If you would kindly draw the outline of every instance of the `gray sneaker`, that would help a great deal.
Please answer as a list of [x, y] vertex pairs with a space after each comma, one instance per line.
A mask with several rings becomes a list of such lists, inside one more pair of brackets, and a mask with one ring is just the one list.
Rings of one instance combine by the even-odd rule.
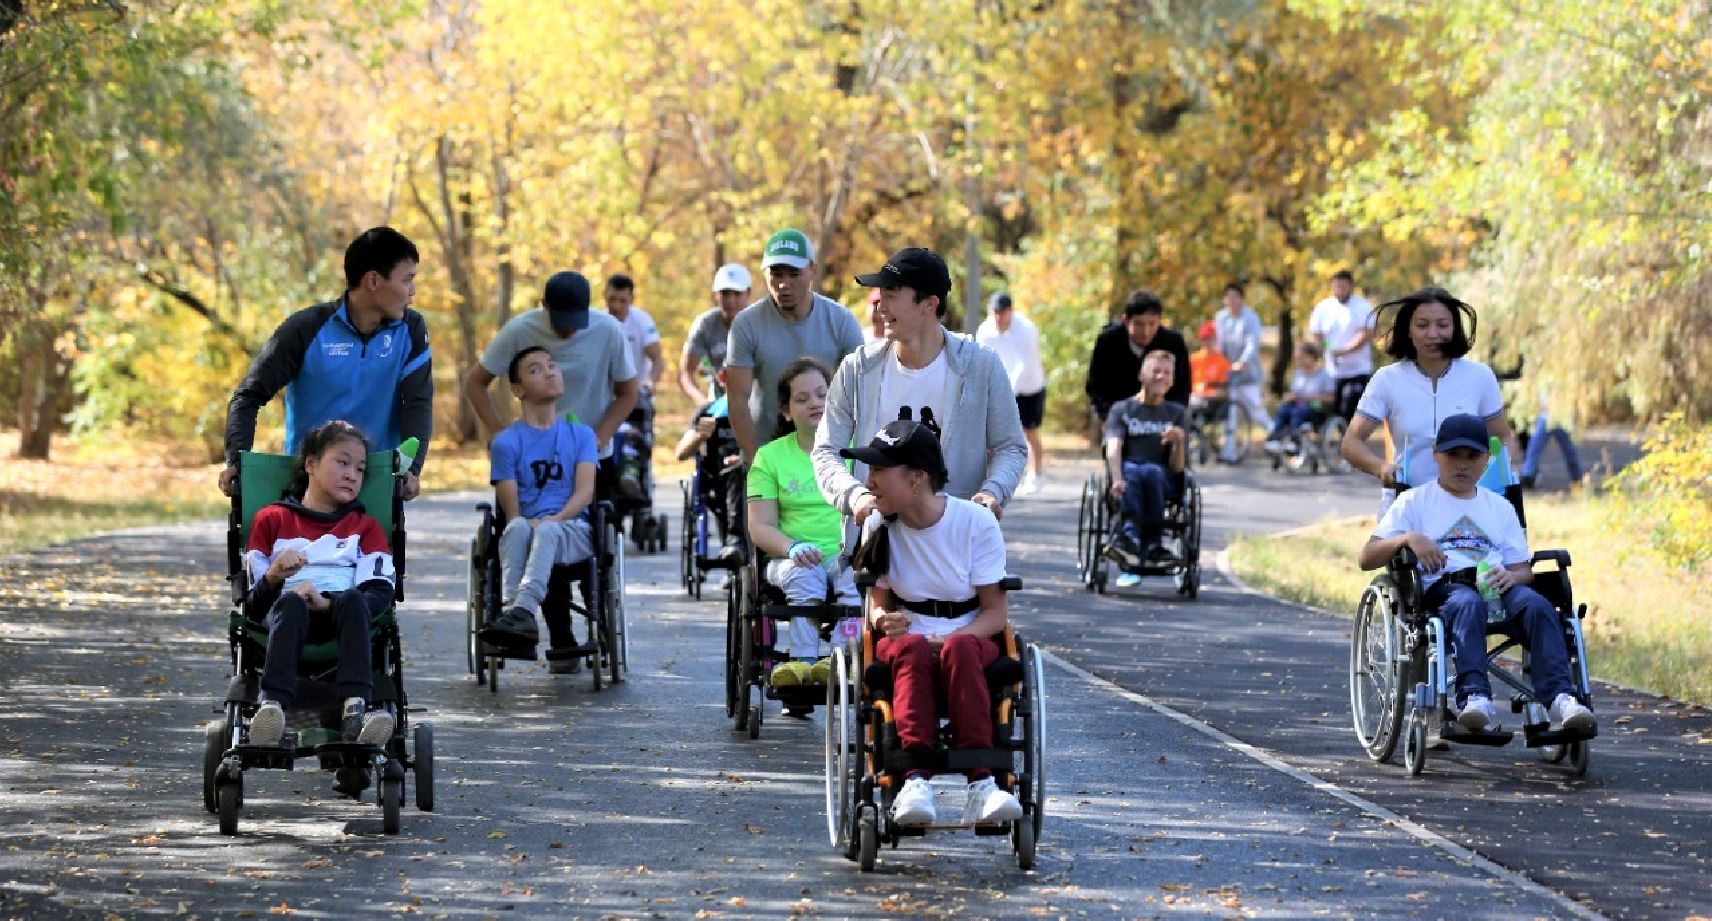
[[285, 726], [285, 714], [282, 706], [277, 702], [264, 699], [251, 719], [249, 730], [249, 744], [256, 746], [277, 747], [281, 742]]

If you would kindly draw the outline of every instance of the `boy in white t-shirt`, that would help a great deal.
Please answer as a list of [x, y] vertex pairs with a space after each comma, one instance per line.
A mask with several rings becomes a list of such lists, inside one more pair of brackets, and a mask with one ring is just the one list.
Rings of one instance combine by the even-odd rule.
[[[1515, 509], [1501, 496], [1477, 485], [1489, 459], [1486, 422], [1474, 415], [1460, 414], [1447, 417], [1438, 430], [1434, 447], [1438, 480], [1403, 492], [1386, 513], [1358, 557], [1362, 570], [1381, 568], [1405, 545], [1416, 553], [1423, 573], [1424, 605], [1440, 612], [1452, 636], [1460, 724], [1471, 729], [1497, 729], [1487, 675], [1486, 636], [1496, 633], [1518, 638], [1530, 652], [1534, 689], [1539, 701], [1549, 701], [1552, 722], [1565, 728], [1586, 728], [1594, 725], [1594, 715], [1574, 694], [1562, 624], [1552, 604], [1532, 588], [1531, 552]], [[1490, 555], [1499, 558], [1490, 573], [1490, 584], [1501, 593], [1502, 616], [1489, 616], [1487, 604], [1476, 587], [1472, 571]]]

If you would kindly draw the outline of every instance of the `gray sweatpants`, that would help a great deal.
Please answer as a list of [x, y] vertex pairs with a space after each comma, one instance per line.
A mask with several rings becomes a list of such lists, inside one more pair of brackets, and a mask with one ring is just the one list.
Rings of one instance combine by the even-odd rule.
[[[837, 603], [853, 605], [860, 603], [853, 578], [853, 570], [839, 557], [818, 565], [804, 566], [788, 559], [769, 560], [765, 574], [768, 582], [784, 591], [787, 603], [793, 605], [819, 605], [825, 602], [829, 581], [833, 587]], [[807, 618], [793, 617], [785, 646], [790, 656], [797, 659], [818, 659], [820, 644], [817, 622]], [[838, 567], [830, 571], [827, 566]]]
[[528, 519], [518, 518], [508, 522], [499, 540], [499, 551], [502, 569], [504, 609], [519, 605], [531, 613], [538, 613], [547, 590], [553, 566], [581, 562], [592, 557], [592, 533], [589, 523], [581, 519], [533, 525]]

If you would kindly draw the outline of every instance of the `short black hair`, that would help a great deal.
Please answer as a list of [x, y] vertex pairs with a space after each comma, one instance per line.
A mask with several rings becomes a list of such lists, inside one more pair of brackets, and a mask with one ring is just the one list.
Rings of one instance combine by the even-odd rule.
[[1159, 297], [1151, 291], [1144, 289], [1139, 289], [1131, 292], [1126, 298], [1123, 307], [1123, 314], [1126, 319], [1150, 313], [1163, 315], [1163, 305]]
[[336, 443], [348, 439], [358, 441], [365, 457], [372, 452], [372, 447], [367, 437], [358, 427], [344, 420], [331, 420], [311, 430], [302, 443], [286, 493], [301, 500], [305, 494], [308, 483], [307, 462], [311, 459], [318, 459]]
[[366, 230], [353, 239], [344, 253], [344, 269], [348, 290], [355, 289], [369, 271], [374, 271], [387, 278], [402, 261], [422, 262], [417, 247], [406, 237], [390, 227], [381, 226]]
[[548, 349], [539, 345], [532, 345], [519, 350], [509, 362], [507, 372], [509, 383], [516, 384], [520, 383], [520, 370], [522, 361], [530, 354], [538, 352], [551, 355]]
[[1384, 337], [1383, 348], [1386, 354], [1398, 360], [1416, 360], [1417, 353], [1409, 333], [1409, 328], [1417, 308], [1426, 303], [1437, 302], [1449, 308], [1453, 326], [1452, 338], [1443, 348], [1443, 354], [1450, 358], [1462, 358], [1471, 350], [1477, 328], [1477, 317], [1473, 307], [1452, 295], [1442, 287], [1429, 285], [1401, 298], [1381, 304], [1374, 314], [1375, 329], [1382, 324], [1381, 316], [1388, 310], [1394, 311], [1392, 321]]
[[1225, 294], [1234, 291], [1241, 297], [1245, 295], [1245, 288], [1240, 282], [1234, 281], [1230, 281], [1224, 288]]
[[617, 273], [610, 276], [605, 283], [608, 290], [627, 290], [632, 291], [636, 288], [634, 281], [629, 275], [621, 273]]
[[1339, 270], [1330, 277], [1332, 281], [1342, 280], [1348, 282], [1352, 285], [1354, 284], [1353, 276], [1349, 270]]

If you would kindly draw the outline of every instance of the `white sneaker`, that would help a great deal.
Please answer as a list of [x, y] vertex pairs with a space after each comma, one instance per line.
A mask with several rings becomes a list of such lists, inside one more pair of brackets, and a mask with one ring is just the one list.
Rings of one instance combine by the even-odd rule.
[[1458, 716], [1459, 724], [1469, 729], [1496, 729], [1495, 714], [1492, 701], [1489, 697], [1478, 695], [1471, 695], [1467, 699]]
[[1031, 474], [1025, 476], [1019, 485], [1016, 491], [1016, 495], [1021, 496], [1029, 496], [1037, 494], [1040, 489], [1040, 484], [1038, 478]]
[[249, 733], [249, 745], [275, 747], [281, 742], [285, 725], [285, 715], [282, 707], [277, 701], [263, 701], [251, 719]]
[[1263, 448], [1264, 452], [1268, 454], [1280, 454], [1285, 450], [1285, 446], [1283, 442], [1275, 439], [1265, 441]]
[[1127, 572], [1121, 572], [1116, 576], [1114, 584], [1116, 588], [1123, 589], [1135, 587], [1140, 584], [1142, 577], [1138, 574]]
[[892, 820], [900, 825], [927, 825], [934, 824], [937, 818], [934, 802], [934, 794], [927, 780], [921, 777], [912, 777], [905, 782], [902, 788], [894, 798], [892, 806]]
[[390, 740], [395, 724], [395, 718], [385, 707], [368, 711], [363, 715], [357, 741], [363, 744], [380, 746], [384, 745]]
[[1595, 717], [1591, 710], [1582, 704], [1572, 694], [1562, 693], [1555, 698], [1550, 708], [1551, 721], [1566, 729], [1583, 729], [1592, 727], [1595, 723]]
[[997, 823], [1013, 821], [1021, 818], [1023, 813], [1019, 800], [1011, 793], [998, 788], [994, 780], [989, 777], [969, 783], [965, 821], [975, 823]]

